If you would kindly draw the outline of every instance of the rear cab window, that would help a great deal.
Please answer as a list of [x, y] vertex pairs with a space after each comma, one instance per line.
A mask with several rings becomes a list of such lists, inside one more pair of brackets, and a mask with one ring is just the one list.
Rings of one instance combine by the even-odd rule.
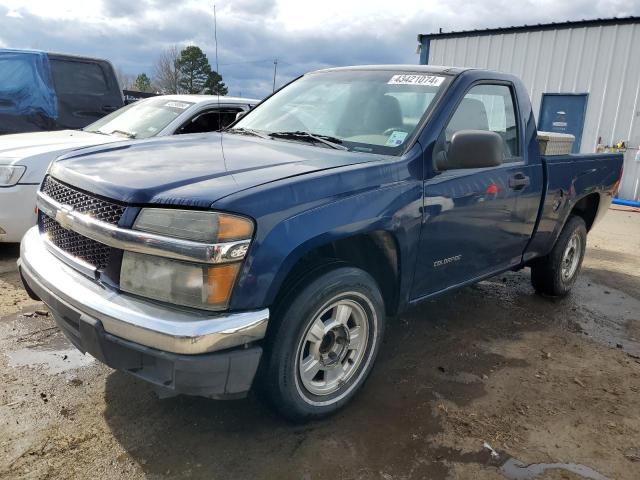
[[51, 58], [51, 64], [52, 74], [56, 90], [60, 94], [101, 95], [108, 93], [109, 89], [105, 72], [99, 64], [86, 61], [66, 60]]

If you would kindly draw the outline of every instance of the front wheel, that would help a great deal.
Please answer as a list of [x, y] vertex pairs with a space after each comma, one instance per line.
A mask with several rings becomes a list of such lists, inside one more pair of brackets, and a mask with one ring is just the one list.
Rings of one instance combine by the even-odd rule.
[[536, 260], [531, 266], [531, 281], [534, 288], [538, 293], [555, 296], [566, 296], [573, 286], [578, 276], [586, 249], [587, 232], [584, 220], [576, 216], [571, 216], [566, 223], [551, 252], [545, 257]]
[[303, 285], [284, 308], [276, 309], [275, 330], [270, 334], [271, 344], [267, 346], [267, 356], [262, 381], [271, 404], [284, 416], [296, 422], [320, 418], [335, 412], [347, 403], [363, 385], [371, 370], [381, 342], [384, 328], [384, 307], [380, 290], [372, 277], [360, 269], [349, 267], [340, 267], [319, 276]]

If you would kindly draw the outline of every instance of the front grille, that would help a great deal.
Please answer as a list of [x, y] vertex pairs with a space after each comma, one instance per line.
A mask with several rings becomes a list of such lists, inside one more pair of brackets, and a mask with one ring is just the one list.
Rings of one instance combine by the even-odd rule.
[[[109, 201], [104, 200], [63, 184], [47, 175], [42, 188], [42, 192], [59, 203], [72, 207], [75, 211], [89, 215], [104, 222], [117, 225], [124, 212], [126, 207]], [[42, 230], [47, 236], [51, 243], [65, 252], [90, 264], [100, 270], [105, 269], [108, 263], [112, 248], [73, 231], [65, 229], [55, 220], [42, 213]]]
[[107, 266], [111, 251], [110, 247], [88, 238], [73, 231], [64, 229], [57, 221], [43, 214], [43, 230], [47, 235], [48, 240], [59, 248], [67, 253], [88, 263], [101, 270]]
[[112, 224], [117, 224], [124, 212], [125, 207], [121, 205], [108, 201], [104, 200], [63, 184], [47, 175], [42, 188], [42, 192], [59, 203], [70, 206], [75, 210], [81, 213], [88, 214], [97, 219]]

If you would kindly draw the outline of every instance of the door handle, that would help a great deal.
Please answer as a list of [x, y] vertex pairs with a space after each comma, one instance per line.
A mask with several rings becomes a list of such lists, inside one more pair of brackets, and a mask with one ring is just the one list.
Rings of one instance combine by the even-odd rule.
[[114, 106], [107, 105], [102, 107], [102, 111], [105, 112], [109, 113], [114, 111], [118, 109], [118, 107]]
[[530, 178], [521, 173], [518, 173], [509, 178], [508, 183], [509, 187], [514, 190], [521, 190], [530, 185]]

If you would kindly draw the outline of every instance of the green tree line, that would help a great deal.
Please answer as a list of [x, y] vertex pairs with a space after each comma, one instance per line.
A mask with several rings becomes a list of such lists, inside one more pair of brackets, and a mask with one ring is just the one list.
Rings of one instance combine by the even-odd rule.
[[121, 83], [123, 88], [146, 92], [152, 92], [166, 94], [203, 94], [224, 95], [228, 94], [228, 89], [219, 73], [213, 70], [205, 53], [197, 46], [191, 45], [180, 50], [175, 45], [163, 51], [155, 63], [153, 80], [145, 73], [141, 73], [133, 80], [125, 75], [121, 75]]

